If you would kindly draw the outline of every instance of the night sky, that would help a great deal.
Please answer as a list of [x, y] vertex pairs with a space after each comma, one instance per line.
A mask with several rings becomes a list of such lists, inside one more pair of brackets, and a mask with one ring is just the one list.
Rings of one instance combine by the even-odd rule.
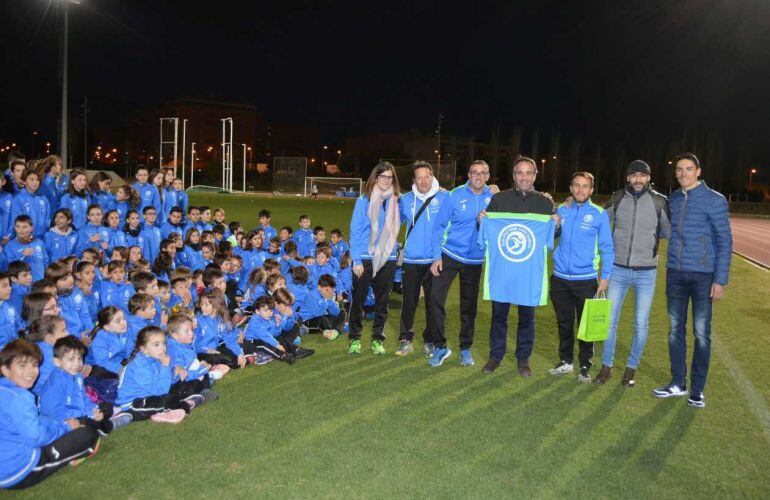
[[[179, 96], [255, 104], [266, 121], [309, 123], [323, 130], [324, 140], [339, 144], [352, 134], [414, 129], [431, 135], [439, 112], [445, 114], [444, 133], [488, 138], [493, 127], [501, 126], [505, 135], [514, 127], [560, 126], [565, 134], [610, 144], [621, 141], [633, 147], [673, 141], [688, 126], [718, 135], [732, 154], [739, 150], [756, 162], [770, 162], [770, 29], [770, 2], [762, 0], [526, 1], [484, 2], [282, 2], [123, 0], [83, 0], [70, 8], [70, 97], [74, 122], [84, 95], [88, 95], [92, 111], [89, 119], [96, 129], [110, 130], [132, 109], [151, 107]], [[0, 140], [23, 138], [35, 130], [54, 138], [59, 111], [58, 40], [61, 0], [12, 0], [2, 2], [3, 24], [1, 38], [6, 64], [2, 70]]]

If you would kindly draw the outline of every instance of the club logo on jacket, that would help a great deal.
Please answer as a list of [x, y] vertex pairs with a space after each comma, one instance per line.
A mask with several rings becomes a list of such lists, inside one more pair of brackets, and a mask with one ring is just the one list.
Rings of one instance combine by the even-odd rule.
[[535, 236], [531, 229], [524, 225], [519, 223], [512, 223], [504, 228], [499, 234], [498, 239], [498, 249], [501, 255], [508, 260], [515, 263], [523, 262], [529, 259], [534, 252], [536, 244]]
[[437, 198], [433, 198], [430, 204], [430, 205], [434, 207], [438, 206], [439, 202]]

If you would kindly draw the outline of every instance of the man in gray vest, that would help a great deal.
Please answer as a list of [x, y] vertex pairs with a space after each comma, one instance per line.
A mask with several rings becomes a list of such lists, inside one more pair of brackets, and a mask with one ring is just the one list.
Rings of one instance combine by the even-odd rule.
[[613, 224], [613, 236], [615, 256], [609, 285], [608, 298], [611, 302], [609, 335], [602, 348], [602, 366], [594, 383], [604, 384], [611, 378], [616, 343], [618, 322], [624, 300], [629, 289], [634, 289], [634, 331], [629, 355], [621, 382], [625, 387], [635, 387], [634, 377], [642, 356], [648, 333], [648, 322], [656, 284], [658, 243], [660, 238], [669, 238], [671, 230], [667, 198], [650, 187], [651, 171], [648, 164], [640, 160], [634, 160], [628, 166], [626, 172], [627, 185], [625, 189], [614, 192], [606, 209]]

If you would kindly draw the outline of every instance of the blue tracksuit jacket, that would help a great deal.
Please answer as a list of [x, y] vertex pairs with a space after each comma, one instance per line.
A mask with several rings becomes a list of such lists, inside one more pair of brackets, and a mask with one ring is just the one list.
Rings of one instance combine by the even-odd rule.
[[434, 227], [432, 247], [436, 261], [443, 253], [460, 262], [470, 264], [483, 264], [484, 256], [476, 243], [478, 239], [478, 226], [477, 217], [479, 212], [484, 211], [491, 200], [492, 195], [488, 186], [485, 186], [480, 194], [474, 194], [470, 187], [470, 183], [455, 188], [449, 194], [449, 206], [447, 211], [440, 211]]
[[589, 200], [584, 203], [572, 203], [570, 207], [562, 205], [556, 210], [561, 219], [561, 229], [558, 246], [553, 254], [553, 274], [563, 279], [574, 281], [594, 279], [598, 278], [599, 260], [602, 264], [601, 277], [605, 279], [609, 279], [614, 259], [614, 246], [612, 238], [612, 230], [607, 212]]
[[[404, 262], [412, 264], [429, 264], [436, 260], [436, 255], [440, 255], [440, 247], [433, 249], [434, 242], [440, 242], [434, 235], [437, 222], [448, 220], [451, 208], [450, 193], [439, 190], [416, 222], [408, 238], [404, 243]], [[401, 197], [399, 204], [401, 220], [407, 230], [412, 225], [415, 217], [424, 203], [416, 197], [412, 190]]]
[[[372, 256], [368, 253], [369, 238], [371, 226], [368, 215], [369, 200], [364, 194], [357, 199], [351, 220], [350, 227], [350, 237], [351, 257], [355, 265], [361, 264], [363, 260], [371, 260]], [[385, 207], [381, 207], [379, 219], [380, 235], [385, 222], [386, 209], [394, 201], [392, 197], [386, 201]], [[397, 244], [394, 248], [388, 260], [396, 260], [397, 254]]]
[[90, 400], [85, 391], [84, 379], [81, 374], [71, 375], [60, 368], [56, 367], [51, 374], [46, 383], [41, 389], [39, 398], [40, 402], [40, 413], [56, 421], [62, 422], [70, 418], [93, 417], [93, 412], [98, 406]]
[[73, 218], [72, 225], [77, 230], [81, 228], [87, 224], [87, 209], [90, 200], [87, 194], [85, 192], [83, 196], [73, 195], [66, 193], [60, 198], [59, 208], [68, 208], [72, 213]]
[[173, 366], [163, 366], [159, 360], [149, 357], [140, 351], [126, 366], [124, 371], [120, 378], [116, 402], [125, 409], [130, 406], [135, 399], [153, 396], [162, 396], [169, 393], [173, 380]]

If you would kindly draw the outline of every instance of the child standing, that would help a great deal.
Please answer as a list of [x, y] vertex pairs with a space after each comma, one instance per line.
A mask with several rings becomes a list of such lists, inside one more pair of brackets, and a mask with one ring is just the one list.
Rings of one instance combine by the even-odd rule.
[[4, 251], [6, 262], [11, 263], [15, 261], [23, 261], [30, 265], [33, 281], [43, 279], [45, 268], [48, 262], [48, 256], [42, 241], [34, 238], [32, 219], [27, 215], [20, 215], [15, 220], [14, 229], [17, 236], [5, 246]]
[[54, 215], [54, 224], [47, 232], [44, 237], [45, 246], [50, 260], [55, 261], [74, 254], [76, 250], [78, 238], [77, 232], [72, 229], [72, 216], [69, 209], [64, 208], [56, 211]]
[[88, 222], [78, 230], [78, 234], [77, 255], [82, 255], [83, 251], [88, 248], [94, 248], [104, 252], [109, 248], [110, 231], [102, 225], [102, 209], [97, 205], [90, 205], [87, 210], [87, 218]]

